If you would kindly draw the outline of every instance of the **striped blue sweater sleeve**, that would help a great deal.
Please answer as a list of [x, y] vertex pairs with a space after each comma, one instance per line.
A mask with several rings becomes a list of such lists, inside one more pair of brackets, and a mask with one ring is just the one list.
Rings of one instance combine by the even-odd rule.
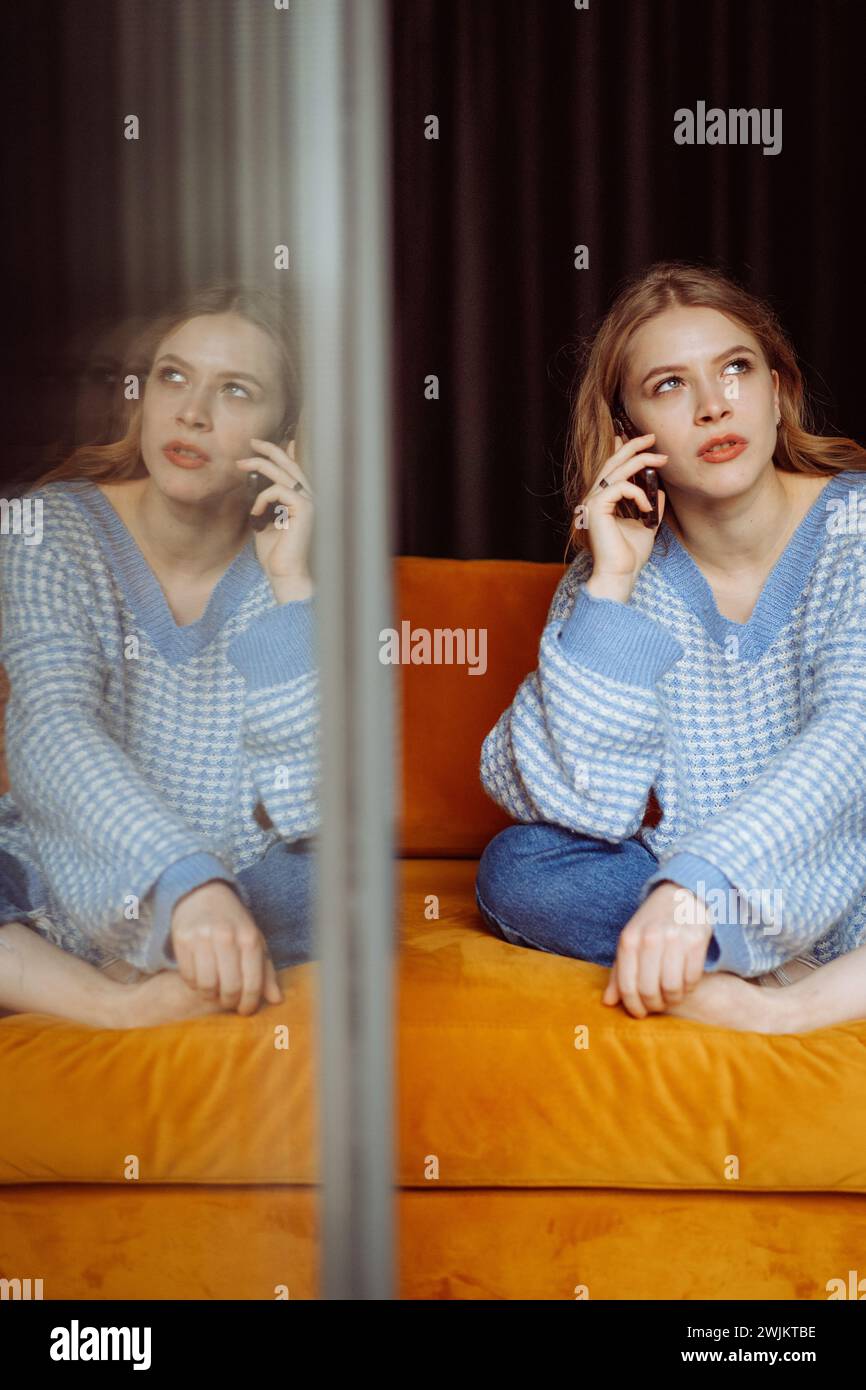
[[593, 565], [590, 554], [583, 552], [562, 578], [552, 601], [540, 642], [538, 666], [521, 684], [512, 702], [482, 743], [480, 774], [485, 791], [515, 819], [524, 822], [543, 821], [616, 843], [635, 834], [642, 824], [651, 787], [663, 754], [663, 727], [655, 683], [683, 653], [680, 643], [660, 624], [628, 603], [590, 596], [584, 585]]
[[[152, 970], [173, 962], [165, 950], [168, 927], [167, 906], [184, 892], [211, 878], [221, 877], [244, 896], [235, 878], [209, 850], [208, 846], [154, 791], [96, 717], [103, 691], [104, 653], [90, 619], [87, 582], [64, 539], [47, 530], [39, 545], [27, 545], [20, 536], [4, 537], [0, 552], [0, 599], [3, 608], [0, 654], [11, 685], [6, 712], [6, 755], [11, 796], [39, 842], [42, 868], [52, 891], [80, 932], [96, 945]], [[154, 916], [155, 896], [163, 916]]]
[[853, 908], [866, 891], [866, 734], [866, 557], [855, 549], [841, 598], [815, 654], [815, 701], [803, 728], [768, 764], [749, 787], [703, 825], [660, 852], [659, 867], [643, 886], [641, 902], [657, 883], [667, 878], [691, 890], [710, 906], [718, 952], [708, 952], [706, 970], [728, 970], [749, 977], [774, 968], [806, 950]]
[[256, 618], [228, 647], [228, 657], [244, 678], [246, 687], [241, 740], [261, 800], [277, 832], [288, 844], [312, 834], [319, 828], [318, 802], [320, 753], [319, 687], [315, 647], [315, 602], [314, 598], [282, 603]]

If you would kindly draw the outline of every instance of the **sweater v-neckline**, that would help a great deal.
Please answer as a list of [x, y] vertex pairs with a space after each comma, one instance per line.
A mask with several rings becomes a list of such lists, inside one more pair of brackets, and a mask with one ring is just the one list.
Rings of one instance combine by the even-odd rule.
[[69, 480], [62, 483], [74, 501], [97, 525], [98, 534], [131, 609], [162, 655], [173, 664], [197, 654], [214, 638], [245, 596], [264, 575], [252, 536], [217, 581], [202, 617], [189, 624], [178, 624], [160, 583], [128, 527], [101, 489], [89, 480]]
[[795, 529], [764, 583], [751, 614], [744, 624], [721, 615], [711, 586], [689, 551], [684, 546], [664, 519], [657, 533], [651, 558], [653, 566], [682, 598], [690, 611], [698, 617], [713, 640], [721, 647], [732, 637], [737, 640], [738, 660], [755, 660], [765, 652], [788, 620], [802, 592], [817, 551], [827, 499], [862, 482], [862, 474], [845, 470], [833, 475], [821, 489]]

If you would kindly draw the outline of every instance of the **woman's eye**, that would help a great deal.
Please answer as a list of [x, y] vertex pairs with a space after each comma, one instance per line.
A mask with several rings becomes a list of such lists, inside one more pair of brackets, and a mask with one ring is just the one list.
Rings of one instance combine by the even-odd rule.
[[[751, 369], [751, 363], [746, 359], [732, 359], [726, 366], [741, 365], [745, 368], [746, 372]], [[745, 373], [737, 373], [737, 375]]]
[[[167, 380], [170, 376], [182, 378], [182, 373], [177, 369], [169, 367], [164, 367], [158, 374], [160, 380]], [[229, 381], [225, 383], [227, 388], [233, 388], [244, 393], [242, 394], [250, 399], [250, 392], [241, 383]]]
[[[746, 371], [751, 370], [751, 363], [746, 359], [733, 359], [725, 365], [726, 367], [736, 365], [742, 365]], [[672, 375], [657, 384], [656, 388], [654, 389], [653, 394], [658, 394], [661, 387], [665, 385], [670, 381], [683, 381], [678, 376]], [[745, 373], [737, 373], [738, 375]]]

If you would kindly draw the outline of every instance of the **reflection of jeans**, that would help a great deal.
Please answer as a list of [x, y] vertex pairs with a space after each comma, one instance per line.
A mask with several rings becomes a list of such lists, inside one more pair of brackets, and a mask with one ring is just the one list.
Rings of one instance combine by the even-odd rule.
[[317, 840], [311, 838], [288, 844], [281, 840], [271, 847], [262, 859], [235, 875], [249, 893], [251, 914], [266, 940], [275, 968], [279, 970], [314, 958], [314, 913]]
[[40, 875], [0, 848], [0, 924], [18, 919], [28, 912], [44, 905], [45, 896]]
[[[314, 904], [317, 842], [311, 838], [288, 844], [282, 840], [271, 846], [263, 858], [235, 875], [249, 894], [250, 912], [266, 940], [275, 968], [280, 969], [314, 958]], [[26, 919], [28, 913], [44, 907], [46, 899], [42, 878], [0, 848], [0, 923]]]
[[547, 823], [510, 825], [491, 840], [481, 856], [476, 877], [476, 900], [481, 914], [492, 930], [506, 941], [611, 967], [616, 957], [618, 937], [639, 906], [640, 890], [659, 862], [635, 837], [613, 844]]

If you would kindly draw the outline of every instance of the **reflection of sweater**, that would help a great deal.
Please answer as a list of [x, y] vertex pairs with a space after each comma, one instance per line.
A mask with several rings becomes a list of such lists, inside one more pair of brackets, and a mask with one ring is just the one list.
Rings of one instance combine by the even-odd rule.
[[[127, 527], [99, 488], [87, 481], [61, 481], [25, 495], [42, 501], [42, 540], [32, 545], [22, 533], [0, 538], [1, 659], [12, 685], [5, 721], [10, 794], [0, 800], [0, 846], [40, 874], [45, 890], [45, 909], [65, 947], [96, 964], [115, 954], [148, 971], [175, 965], [168, 936], [174, 904], [181, 895], [213, 878], [224, 879], [251, 905], [235, 874], [262, 858], [272, 843], [303, 839], [318, 830], [318, 680], [314, 662], [314, 599], [278, 604], [250, 539], [217, 584], [203, 617], [188, 626], [177, 625], [159, 584]], [[255, 814], [260, 801], [273, 825], [267, 831]]]
[[[524, 681], [482, 746], [480, 774], [487, 793], [518, 822], [546, 821], [611, 843], [635, 836], [660, 860], [640, 899], [665, 878], [691, 890], [710, 905], [715, 925], [705, 968], [755, 976], [811, 947], [823, 964], [866, 939], [866, 475], [846, 470], [829, 480], [790, 540], [745, 625], [723, 618], [701, 570], [664, 521], [627, 604], [590, 596], [585, 587], [593, 561], [583, 552], [566, 571], [554, 596], [540, 642], [538, 666]], [[654, 788], [664, 816], [658, 827], [641, 826], [650, 789]]]

